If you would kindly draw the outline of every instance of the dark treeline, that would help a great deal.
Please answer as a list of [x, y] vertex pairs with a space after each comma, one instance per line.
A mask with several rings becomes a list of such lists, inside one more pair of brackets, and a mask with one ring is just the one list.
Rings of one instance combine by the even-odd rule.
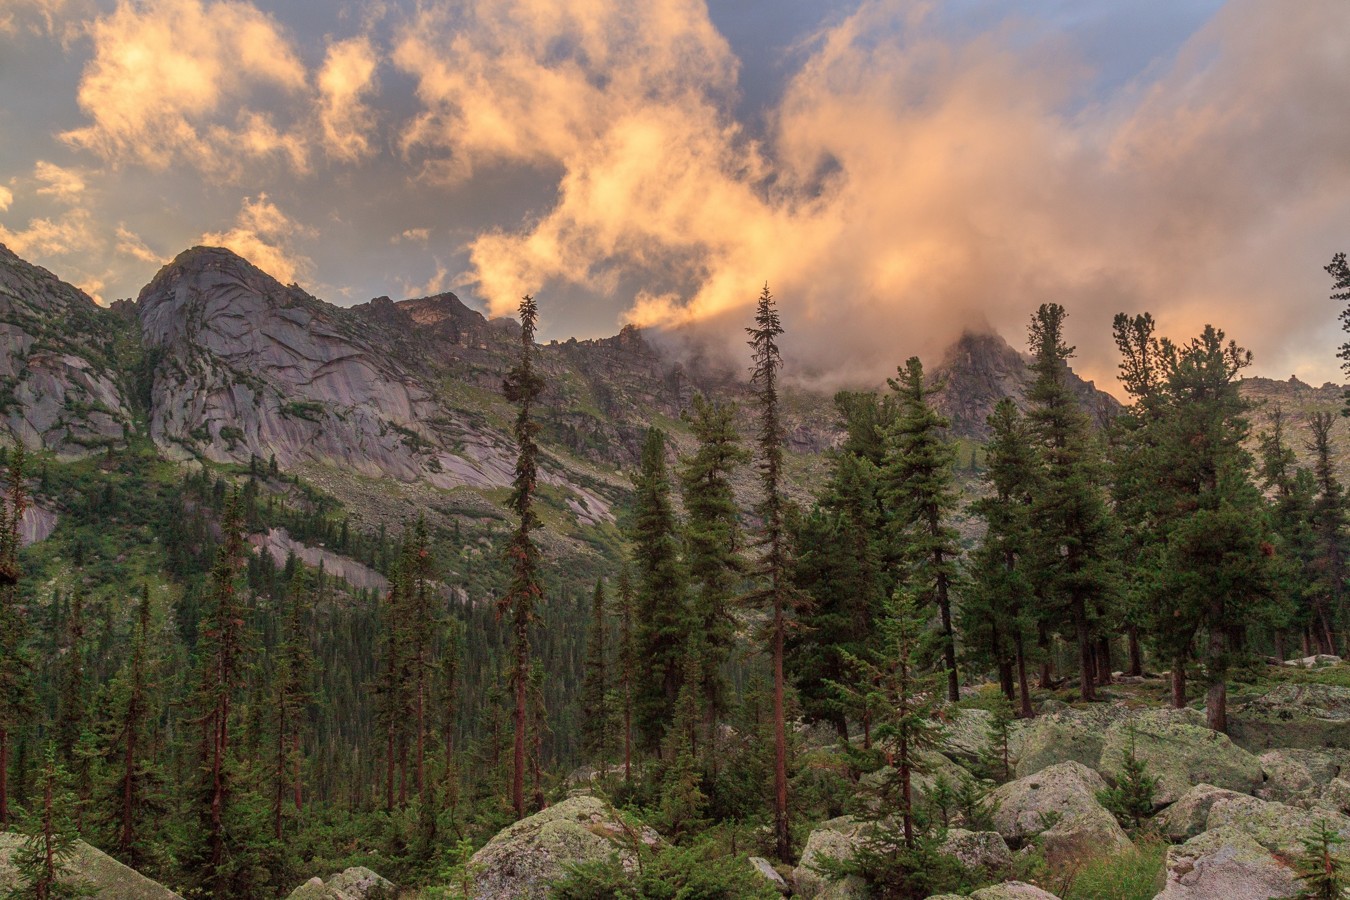
[[[533, 300], [523, 301], [521, 357], [506, 379], [519, 455], [503, 530], [462, 518], [443, 528], [416, 516], [396, 531], [370, 527], [272, 460], [183, 472], [144, 446], [72, 464], [5, 451], [8, 478], [0, 536], [0, 828], [86, 840], [191, 897], [278, 896], [311, 875], [362, 862], [407, 885], [463, 881], [469, 851], [584, 780], [682, 846], [703, 846], [709, 859], [752, 850], [792, 862], [813, 822], [840, 814], [865, 781], [889, 836], [857, 857], [857, 872], [905, 897], [938, 882], [915, 880], [936, 865], [913, 789], [947, 710], [973, 685], [996, 684], [995, 728], [1037, 713], [1033, 695], [1066, 690], [1091, 703], [1118, 672], [1170, 671], [1174, 704], [1203, 704], [1210, 728], [1225, 731], [1227, 683], [1255, 660], [1346, 650], [1347, 501], [1333, 462], [1334, 411], [1275, 411], [1269, 430], [1252, 436], [1237, 381], [1252, 357], [1213, 326], [1183, 341], [1160, 337], [1147, 313], [1115, 318], [1121, 386], [1133, 403], [1100, 428], [1070, 390], [1064, 308], [1044, 304], [1029, 321], [1032, 384], [1023, 410], [1006, 398], [995, 407], [975, 489], [976, 455], [961, 461], [920, 359], [908, 359], [883, 393], [841, 392], [835, 400], [843, 435], [808, 503], [790, 501], [778, 311], [766, 286], [749, 331], [752, 434], [739, 434], [734, 403], [695, 396], [683, 416], [694, 445], [682, 454], [658, 427], [649, 432], [622, 522], [623, 553], [563, 567], [540, 550], [538, 408], [547, 386], [535, 362]], [[366, 589], [256, 547], [276, 528], [370, 567]], [[22, 514], [35, 497], [64, 517], [51, 539], [20, 549]], [[965, 784], [952, 800], [978, 820], [979, 790]], [[839, 747], [826, 765], [805, 749], [823, 733]], [[1350, 284], [1341, 255], [1328, 267], [1344, 300]], [[753, 475], [750, 503], [736, 492]]]

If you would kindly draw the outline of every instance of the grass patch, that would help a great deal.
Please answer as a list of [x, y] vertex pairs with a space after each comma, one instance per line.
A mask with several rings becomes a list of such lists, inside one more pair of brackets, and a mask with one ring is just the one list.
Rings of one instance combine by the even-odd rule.
[[1054, 882], [1048, 889], [1064, 900], [1150, 900], [1156, 895], [1164, 865], [1167, 845], [1159, 839], [1140, 836], [1132, 849], [1119, 853], [1088, 859], [1075, 869], [1052, 876]]

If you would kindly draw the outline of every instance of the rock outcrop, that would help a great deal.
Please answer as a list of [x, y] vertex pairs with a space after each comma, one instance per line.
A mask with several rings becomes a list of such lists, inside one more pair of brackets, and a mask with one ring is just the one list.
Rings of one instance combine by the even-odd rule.
[[314, 877], [291, 893], [286, 900], [397, 900], [397, 886], [366, 867], [351, 867], [330, 877], [327, 881]]
[[974, 832], [963, 829], [956, 828], [949, 830], [940, 849], [942, 853], [955, 857], [967, 868], [992, 872], [1000, 872], [1009, 868], [1013, 861], [1011, 852], [1004, 838], [997, 832]]
[[1129, 715], [1129, 710], [1121, 706], [1105, 705], [1081, 710], [1067, 709], [1042, 715], [1025, 726], [1020, 733], [1017, 749], [1015, 772], [1018, 777], [1025, 777], [1057, 763], [1075, 762], [1092, 769], [1098, 768], [1105, 741], [1105, 734], [1111, 726]]
[[1132, 743], [1135, 756], [1146, 763], [1148, 773], [1158, 780], [1154, 798], [1159, 806], [1172, 803], [1196, 785], [1201, 783], [1249, 794], [1262, 784], [1262, 764], [1256, 757], [1232, 743], [1228, 736], [1205, 727], [1203, 715], [1194, 710], [1159, 709], [1143, 712], [1115, 722], [1105, 731], [1098, 770], [1112, 778], [1122, 771]]
[[1154, 824], [1165, 837], [1174, 842], [1183, 842], [1198, 835], [1207, 829], [1210, 810], [1218, 800], [1242, 798], [1244, 794], [1207, 784], [1200, 784], [1193, 787], [1154, 818]]
[[1245, 833], [1271, 852], [1285, 854], [1296, 854], [1302, 851], [1304, 840], [1310, 837], [1319, 824], [1325, 822], [1343, 838], [1350, 841], [1350, 818], [1325, 809], [1307, 810], [1281, 803], [1264, 801], [1253, 797], [1219, 798], [1211, 807], [1207, 821], [1207, 829], [1211, 830], [1229, 827]]
[[133, 417], [118, 364], [118, 335], [132, 329], [109, 311], [98, 308], [88, 295], [42, 268], [25, 262], [0, 244], [0, 421], [11, 436], [29, 448], [51, 450], [64, 457], [83, 456], [124, 442]]
[[1097, 794], [1107, 787], [1100, 775], [1080, 763], [1071, 761], [1057, 764], [1036, 773], [1001, 786], [991, 794], [991, 801], [996, 807], [993, 817], [996, 830], [1008, 841], [1019, 844], [1035, 837], [1039, 841], [1051, 865], [1063, 865], [1084, 857], [1129, 847], [1131, 843], [1115, 819], [1097, 800]]
[[1166, 859], [1166, 881], [1163, 890], [1153, 900], [1264, 900], [1297, 896], [1302, 884], [1292, 869], [1269, 853], [1265, 847], [1241, 830], [1229, 826], [1207, 831], [1178, 846], [1169, 848]]
[[1264, 694], [1234, 708], [1230, 714], [1229, 733], [1236, 744], [1250, 751], [1259, 753], [1272, 748], [1335, 749], [1350, 750], [1350, 688], [1336, 685], [1283, 683], [1274, 686]]
[[[93, 892], [87, 896], [100, 900], [183, 900], [177, 894], [149, 879], [82, 841], [77, 841], [69, 863], [72, 884], [82, 884]], [[25, 838], [20, 834], [0, 832], [0, 895], [18, 886], [18, 875], [14, 865], [14, 854], [22, 849]]]
[[519, 821], [500, 832], [471, 858], [470, 865], [476, 872], [474, 900], [541, 900], [549, 896], [550, 882], [564, 876], [566, 864], [608, 859], [616, 855], [626, 867], [636, 865], [636, 857], [632, 847], [635, 840], [653, 846], [660, 841], [655, 832], [646, 828], [631, 831], [607, 803], [592, 796], [576, 796]]
[[794, 896], [809, 900], [860, 900], [868, 895], [863, 881], [853, 876], [839, 880], [831, 880], [816, 870], [827, 859], [845, 860], [852, 857], [863, 837], [864, 823], [850, 815], [823, 822], [816, 826], [809, 836], [793, 874]]

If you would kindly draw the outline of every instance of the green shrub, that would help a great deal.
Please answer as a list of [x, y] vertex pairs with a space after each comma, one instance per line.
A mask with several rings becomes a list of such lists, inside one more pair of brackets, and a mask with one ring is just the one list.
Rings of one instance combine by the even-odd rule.
[[560, 900], [718, 900], [774, 900], [779, 896], [776, 890], [756, 872], [744, 856], [726, 853], [709, 840], [683, 847], [674, 847], [651, 853], [643, 850], [640, 871], [627, 871], [616, 857], [603, 861], [594, 861], [569, 866], [566, 876], [554, 882], [552, 896]]
[[1164, 864], [1167, 845], [1159, 840], [1148, 838], [1137, 841], [1133, 847], [1122, 852], [1093, 858], [1085, 861], [1073, 870], [1056, 875], [1057, 882], [1047, 886], [1047, 890], [1066, 900], [1150, 900], [1157, 894], [1157, 884]]

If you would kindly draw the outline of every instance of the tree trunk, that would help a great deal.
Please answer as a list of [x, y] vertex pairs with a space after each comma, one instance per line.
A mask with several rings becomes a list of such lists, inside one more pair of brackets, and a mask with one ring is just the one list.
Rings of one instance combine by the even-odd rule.
[[[526, 764], [528, 660], [525, 642], [517, 634], [517, 639], [514, 726], [512, 796], [513, 807], [518, 820], [525, 817], [524, 779]], [[517, 631], [522, 629], [523, 623], [517, 621]]]
[[297, 813], [303, 812], [303, 804], [302, 791], [303, 787], [302, 770], [301, 739], [298, 729], [292, 737], [292, 750], [294, 757], [294, 802]]
[[1020, 701], [1020, 718], [1032, 718], [1035, 714], [1031, 702], [1022, 634], [1018, 631], [1014, 636], [1014, 644], [1016, 655], [1016, 663]]
[[1096, 658], [1098, 669], [1098, 685], [1111, 685], [1113, 678], [1113, 668], [1110, 643], [1110, 638], [1105, 635], [1098, 637]]
[[1050, 657], [1050, 637], [1045, 623], [1041, 621], [1038, 625], [1037, 645], [1041, 653], [1041, 660], [1039, 683], [1039, 687], [1044, 690], [1049, 690], [1053, 688], [1053, 678], [1052, 665]]
[[1142, 656], [1137, 626], [1130, 626], [1127, 630], [1129, 666], [1128, 674], [1134, 677], [1142, 677], [1143, 671]]
[[1274, 635], [1275, 655], [1279, 664], [1283, 664], [1286, 659], [1285, 634], [1282, 630], [1277, 630]]
[[898, 763], [898, 769], [901, 780], [902, 808], [902, 815], [905, 846], [911, 850], [914, 846], [914, 830], [911, 773], [911, 767], [906, 746], [902, 741]]
[[775, 744], [775, 825], [776, 851], [778, 859], [785, 863], [792, 862], [792, 851], [788, 817], [788, 800], [784, 681], [784, 646], [786, 625], [782, 600], [779, 587], [774, 585], [773, 678], [773, 701]]
[[1173, 660], [1171, 676], [1172, 692], [1172, 707], [1178, 709], [1184, 709], [1187, 704], [1186, 669], [1186, 658], [1184, 654], [1179, 654]]
[[1096, 694], [1094, 686], [1093, 650], [1090, 630], [1086, 615], [1085, 602], [1081, 599], [1075, 599], [1073, 612], [1078, 646], [1080, 673], [1080, 699], [1085, 702], [1092, 702], [1096, 700]]
[[[1207, 667], [1208, 688], [1206, 702], [1206, 723], [1209, 728], [1217, 732], [1226, 733], [1227, 728], [1226, 705], [1226, 670], [1222, 664], [1227, 650], [1224, 630], [1216, 624], [1211, 624], [1208, 642]], [[1222, 606], [1211, 610], [1210, 617], [1211, 623], [1218, 623], [1223, 621]]]
[[8, 801], [9, 744], [8, 728], [0, 725], [0, 828], [8, 828], [10, 824], [9, 818]]
[[[955, 641], [952, 619], [948, 580], [945, 575], [939, 574], [937, 578], [937, 590], [944, 645], [944, 662], [947, 672], [947, 692], [949, 701], [956, 702], [960, 700], [959, 679], [956, 660]], [[940, 550], [934, 552], [934, 564], [940, 570], [944, 563], [943, 554]]]

